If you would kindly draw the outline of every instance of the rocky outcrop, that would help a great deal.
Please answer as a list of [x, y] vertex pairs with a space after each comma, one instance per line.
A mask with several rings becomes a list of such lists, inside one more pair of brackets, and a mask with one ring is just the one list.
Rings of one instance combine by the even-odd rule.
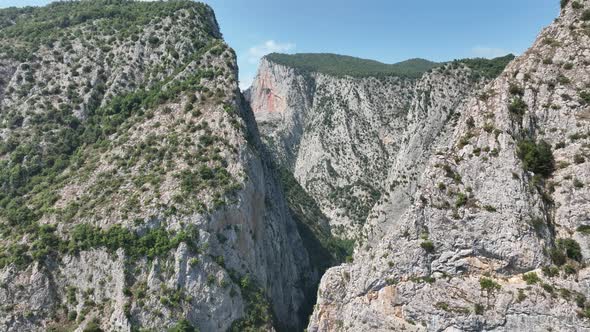
[[[337, 76], [308, 71], [273, 62], [271, 58], [263, 58], [257, 76], [247, 94], [265, 142], [280, 164], [291, 171], [295, 177], [316, 201], [329, 219], [334, 233], [346, 237], [357, 238], [373, 206], [391, 186], [405, 187], [400, 199], [410, 200], [415, 176], [420, 173], [419, 165], [427, 158], [433, 138], [440, 132], [459, 104], [482, 84], [469, 69], [462, 65], [439, 68], [431, 71], [419, 79], [401, 76], [365, 77]], [[389, 175], [394, 170], [400, 170], [394, 175]]]
[[[235, 54], [222, 40], [211, 8], [191, 1], [150, 3], [136, 2], [115, 3], [98, 1], [55, 4], [16, 15], [14, 25], [2, 27], [1, 43], [8, 46], [13, 39], [35, 40], [24, 49], [3, 48], [0, 72], [6, 74], [1, 81], [0, 178], [2, 208], [0, 222], [0, 331], [84, 330], [94, 328], [125, 331], [142, 329], [165, 330], [174, 326], [191, 325], [203, 331], [258, 329], [302, 329], [310, 309], [304, 295], [314, 290], [320, 275], [312, 265], [261, 142], [253, 115], [238, 90]], [[29, 35], [28, 25], [41, 24], [49, 29], [47, 34]], [[59, 16], [64, 13], [79, 13], [75, 21]]]
[[[412, 148], [394, 164], [388, 179], [396, 184], [404, 165], [413, 165], [416, 153], [425, 163], [417, 171], [411, 198], [406, 201], [394, 187], [374, 208], [364, 230], [368, 240], [357, 247], [353, 263], [330, 269], [323, 277], [318, 294], [319, 298], [308, 331], [358, 330], [497, 331], [590, 331], [587, 299], [589, 295], [588, 262], [588, 184], [587, 149], [590, 124], [587, 117], [588, 52], [589, 38], [585, 30], [588, 6], [574, 2], [567, 5], [558, 19], [541, 33], [533, 46], [508, 66], [504, 73], [456, 109], [457, 120], [448, 122], [438, 135], [417, 135], [417, 146], [435, 140], [429, 156]], [[440, 114], [435, 112], [430, 115], [436, 121]]]

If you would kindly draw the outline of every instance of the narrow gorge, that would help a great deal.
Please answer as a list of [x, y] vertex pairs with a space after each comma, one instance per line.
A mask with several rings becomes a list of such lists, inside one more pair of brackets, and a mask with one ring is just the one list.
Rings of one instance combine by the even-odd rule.
[[540, 33], [534, 44], [522, 55], [434, 62], [418, 58], [392, 64], [327, 53], [269, 54], [263, 57], [251, 87], [240, 92], [236, 52], [223, 39], [215, 14], [208, 5], [187, 0], [167, 1], [90, 0], [52, 3], [48, 6], [0, 9], [0, 269], [0, 331], [590, 331], [590, 79], [590, 1], [563, 1], [560, 16]]

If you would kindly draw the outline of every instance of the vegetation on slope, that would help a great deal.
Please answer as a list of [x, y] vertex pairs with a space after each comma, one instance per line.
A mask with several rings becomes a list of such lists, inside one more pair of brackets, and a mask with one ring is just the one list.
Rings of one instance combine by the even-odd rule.
[[544, 177], [549, 177], [555, 169], [555, 163], [550, 144], [542, 140], [538, 142], [536, 142], [530, 139], [525, 139], [518, 142], [518, 157], [522, 160], [524, 169], [540, 175]]
[[[57, 237], [52, 227], [39, 225], [37, 221], [45, 215], [53, 215], [66, 224], [83, 213], [97, 218], [96, 207], [114, 197], [122, 182], [118, 174], [104, 172], [98, 175], [97, 185], [62, 209], [54, 206], [60, 198], [59, 192], [65, 183], [77, 176], [88, 177], [97, 165], [97, 156], [116, 145], [130, 149], [125, 160], [113, 160], [121, 174], [136, 166], [143, 167], [140, 176], [131, 179], [138, 188], [147, 182], [155, 186], [162, 179], [162, 164], [170, 164], [170, 156], [178, 154], [179, 138], [171, 131], [169, 137], [157, 138], [154, 134], [147, 135], [146, 141], [136, 147], [125, 145], [129, 128], [154, 117], [154, 110], [164, 104], [176, 101], [186, 94], [194, 96], [184, 110], [195, 118], [200, 117], [200, 111], [192, 110], [195, 91], [206, 91], [205, 84], [216, 77], [227, 75], [221, 70], [214, 70], [210, 67], [198, 69], [179, 80], [177, 74], [191, 62], [198, 61], [207, 53], [219, 55], [227, 50], [222, 42], [209, 36], [208, 45], [195, 45], [187, 51], [190, 55], [173, 67], [170, 75], [150, 87], [138, 86], [134, 90], [121, 92], [113, 97], [103, 106], [107, 78], [103, 68], [98, 68], [98, 80], [87, 87], [94, 91], [85, 105], [85, 118], [81, 119], [75, 116], [72, 100], [63, 100], [61, 90], [44, 93], [33, 97], [40, 101], [33, 113], [22, 114], [18, 109], [5, 107], [0, 114], [0, 130], [4, 129], [6, 134], [0, 141], [0, 235], [5, 241], [0, 241], [0, 267], [13, 263], [20, 268], [35, 260], [42, 261], [49, 255], [77, 251], [89, 247], [125, 248], [130, 255], [152, 255], [145, 245], [150, 237], [139, 237], [131, 231], [113, 228], [108, 230], [85, 229], [89, 240], [79, 244], [75, 241], [76, 229], [70, 236], [70, 243]], [[140, 34], [142, 27], [137, 25], [163, 15], [172, 15], [179, 9], [191, 8], [200, 13], [206, 6], [188, 1], [148, 3], [117, 0], [97, 0], [95, 1], [56, 3], [47, 7], [0, 10], [3, 21], [0, 37], [2, 44], [9, 45], [12, 37], [22, 39], [31, 46], [45, 38], [58, 38], [60, 45], [64, 43], [75, 22], [105, 22], [116, 25], [125, 24], [122, 28], [123, 34], [130, 29]], [[224, 204], [223, 196], [226, 190], [234, 191], [238, 186], [228, 173], [217, 151], [229, 143], [212, 133], [205, 123], [195, 126], [192, 122], [186, 125], [186, 132], [204, 132], [192, 146], [198, 147], [194, 154], [187, 151], [182, 156], [196, 169], [196, 173], [182, 172], [178, 175], [183, 193], [175, 202], [178, 207], [191, 204], [198, 210], [208, 208], [195, 197], [204, 187], [220, 188], [215, 194], [214, 207]], [[159, 240], [153, 243], [152, 249], [161, 254], [180, 243], [174, 240], [171, 246]], [[106, 29], [94, 31], [102, 38], [122, 38], [119, 31]], [[127, 203], [134, 210], [141, 210], [139, 199], [129, 196]], [[126, 242], [107, 242], [103, 234], [122, 236]], [[58, 108], [44, 100], [54, 96], [61, 102]], [[24, 237], [37, 240], [28, 244], [14, 244]], [[38, 84], [43, 78], [30, 77], [30, 84]], [[67, 24], [55, 24], [56, 20], [66, 20]], [[167, 213], [174, 213], [178, 209], [171, 207]], [[33, 68], [29, 62], [20, 67]], [[122, 139], [113, 140], [113, 135]], [[62, 173], [69, 169], [68, 175]]]
[[508, 54], [508, 55], [491, 59], [479, 58], [467, 59], [455, 60], [454, 63], [461, 63], [465, 65], [471, 69], [476, 75], [489, 79], [493, 79], [497, 77], [502, 73], [505, 68], [515, 57], [513, 54]]
[[[23, 72], [22, 89], [10, 87], [6, 95], [13, 102], [0, 110], [0, 146], [0, 269], [10, 265], [20, 270], [37, 261], [49, 267], [63, 255], [99, 248], [112, 252], [123, 248], [127, 258], [126, 274], [142, 258], [165, 257], [182, 243], [186, 243], [194, 255], [201, 254], [208, 243], [197, 249], [199, 231], [189, 226], [177, 232], [167, 229], [166, 217], [214, 210], [227, 203], [240, 184], [227, 168], [238, 149], [226, 138], [245, 133], [225, 84], [234, 83], [232, 52], [213, 32], [212, 14], [207, 6], [189, 0], [150, 3], [119, 0], [96, 0], [80, 2], [61, 2], [40, 8], [8, 9], [0, 12], [0, 44], [8, 46], [0, 51], [0, 58], [6, 58]], [[244, 317], [233, 324], [238, 331], [254, 331], [271, 325], [272, 309], [263, 289], [247, 276], [236, 279], [246, 305]], [[145, 76], [135, 76], [126, 70], [122, 86], [113, 85], [112, 69], [137, 66]], [[143, 47], [157, 56], [155, 61], [116, 54], [117, 47], [125, 51]], [[171, 181], [170, 200], [158, 200], [147, 209], [146, 197], [159, 198], [163, 179]], [[54, 77], [47, 70], [62, 62], [64, 58], [71, 60], [62, 76]], [[61, 190], [71, 184], [82, 185], [77, 198], [66, 197]], [[188, 321], [182, 320], [170, 331], [195, 331]], [[166, 31], [182, 28], [182, 38], [167, 38]], [[100, 51], [99, 59], [93, 59], [79, 45]], [[59, 226], [41, 224], [38, 220], [51, 215]], [[162, 219], [160, 226], [145, 224], [147, 217]], [[104, 160], [114, 169], [100, 173], [99, 167]], [[100, 331], [98, 322], [89, 324], [88, 330]], [[25, 96], [30, 100], [28, 110], [21, 110]], [[112, 218], [105, 218], [99, 208], [106, 207]], [[102, 228], [93, 226], [92, 219], [101, 221]], [[215, 261], [224, 269], [223, 255]], [[125, 305], [126, 315], [130, 316], [130, 302]], [[217, 122], [224, 129], [216, 131]], [[130, 319], [134, 331], [136, 322]]]
[[55, 226], [47, 225], [34, 225], [35, 229], [34, 241], [30, 244], [12, 244], [6, 251], [0, 251], [0, 268], [4, 268], [6, 265], [13, 264], [18, 267], [23, 267], [35, 260], [42, 260], [49, 256], [54, 256], [60, 254], [74, 254], [97, 247], [104, 247], [113, 253], [122, 247], [130, 258], [137, 259], [144, 257], [150, 259], [167, 255], [171, 249], [175, 248], [182, 242], [187, 243], [194, 251], [198, 250], [194, 245], [198, 238], [198, 230], [194, 228], [173, 233], [160, 228], [151, 229], [141, 236], [130, 230], [117, 225], [107, 230], [103, 230], [84, 224], [79, 224], [74, 227], [68, 240], [63, 240], [55, 234], [56, 230]]
[[[283, 188], [291, 214], [295, 221], [304, 245], [307, 250], [312, 264], [318, 271], [321, 276], [329, 268], [351, 259], [354, 247], [354, 240], [343, 239], [332, 236], [327, 218], [323, 213], [315, 201], [298, 182], [290, 171], [284, 168], [280, 168], [279, 171]], [[306, 296], [306, 305], [302, 306], [299, 315], [304, 321], [308, 319], [312, 312], [316, 302], [317, 292], [317, 284], [314, 288], [308, 289]]]
[[287, 66], [296, 68], [306, 72], [318, 72], [330, 75], [339, 76], [368, 77], [380, 77], [393, 76], [413, 78], [417, 78], [427, 71], [438, 66], [440, 64], [422, 59], [413, 59], [394, 64], [385, 64], [377, 61], [341, 55], [325, 53], [304, 53], [291, 55], [287, 54], [272, 53], [264, 57], [269, 61]]
[[[0, 54], [23, 61], [30, 58], [33, 52], [42, 46], [50, 47], [58, 40], [68, 35], [67, 29], [91, 21], [98, 21], [98, 26], [107, 27], [115, 31], [120, 40], [142, 32], [142, 27], [146, 24], [155, 19], [172, 15], [182, 9], [194, 8], [201, 16], [211, 11], [206, 5], [187, 0], [180, 0], [165, 2], [146, 2], [126, 0], [94, 0], [92, 1], [58, 1], [43, 7], [8, 8], [0, 10], [0, 40], [13, 40], [19, 42], [3, 44]], [[213, 34], [213, 27], [207, 26], [208, 33]]]
[[331, 235], [328, 219], [323, 213], [315, 201], [296, 180], [288, 170], [280, 168], [281, 181], [291, 213], [297, 223], [299, 231], [312, 259], [312, 264], [317, 267], [322, 271], [334, 265], [345, 261], [351, 257], [354, 241], [337, 238]]
[[245, 275], [240, 277], [234, 271], [230, 271], [230, 275], [232, 279], [240, 288], [241, 294], [246, 304], [246, 311], [244, 317], [233, 322], [228, 332], [252, 332], [269, 330], [271, 326], [275, 326], [280, 322], [277, 322], [272, 312], [271, 306], [262, 289], [257, 285], [256, 281], [251, 279], [249, 275]]
[[[264, 57], [269, 61], [301, 70], [305, 72], [317, 72], [335, 76], [370, 77], [379, 77], [394, 76], [408, 78], [418, 78], [428, 71], [444, 64], [421, 59], [412, 59], [393, 64], [386, 64], [376, 61], [335, 54], [310, 53], [292, 54], [294, 55], [286, 54], [273, 53]], [[475, 74], [475, 77], [483, 77], [488, 79], [492, 79], [498, 76], [515, 56], [511, 54], [505, 56], [492, 59], [479, 58], [455, 60], [450, 63], [456, 65], [463, 64], [470, 68]]]

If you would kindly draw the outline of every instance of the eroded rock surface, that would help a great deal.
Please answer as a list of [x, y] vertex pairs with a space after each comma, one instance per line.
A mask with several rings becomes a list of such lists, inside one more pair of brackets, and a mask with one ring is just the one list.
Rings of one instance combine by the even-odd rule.
[[263, 58], [257, 76], [247, 94], [265, 142], [280, 165], [291, 171], [299, 182], [316, 201], [329, 220], [334, 233], [342, 237], [361, 238], [362, 228], [372, 208], [384, 193], [388, 192], [394, 182], [402, 188], [402, 199], [409, 200], [415, 186], [414, 181], [428, 155], [433, 140], [452, 117], [461, 101], [475, 91], [485, 80], [477, 79], [470, 69], [462, 65], [437, 68], [420, 78], [388, 76], [382, 77], [342, 77], [316, 72], [305, 71]]
[[[590, 331], [587, 299], [590, 294], [587, 264], [590, 241], [587, 230], [590, 222], [588, 150], [590, 123], [586, 115], [588, 111], [589, 49], [590, 41], [582, 15], [588, 7], [567, 5], [559, 18], [542, 32], [533, 46], [509, 65], [502, 74], [459, 107], [460, 115], [456, 122], [447, 123], [433, 144], [422, 173], [417, 174], [416, 189], [408, 205], [402, 204], [395, 189], [375, 206], [364, 229], [368, 239], [357, 248], [353, 263], [330, 269], [323, 277], [309, 331], [423, 330], [428, 331]], [[550, 146], [555, 163], [543, 157], [544, 146]], [[395, 166], [390, 173], [391, 181], [401, 169]], [[423, 155], [422, 149], [412, 149], [407, 153]], [[402, 165], [415, 162], [410, 158], [396, 162]]]
[[[205, 331], [287, 328], [302, 330], [308, 310], [305, 294], [315, 289], [320, 275], [312, 265], [259, 138], [253, 115], [238, 90], [236, 55], [223, 41], [212, 10], [207, 5], [191, 2], [91, 2], [53, 4], [49, 7], [3, 12], [11, 18], [0, 30], [0, 124], [0, 184], [2, 188], [0, 222], [0, 331], [82, 330], [99, 327], [106, 331], [165, 330], [179, 324], [188, 324]], [[46, 33], [31, 34], [35, 24], [44, 25]]]

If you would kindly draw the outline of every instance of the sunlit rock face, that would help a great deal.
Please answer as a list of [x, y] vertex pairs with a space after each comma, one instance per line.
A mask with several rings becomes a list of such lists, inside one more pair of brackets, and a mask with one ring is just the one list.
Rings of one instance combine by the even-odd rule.
[[441, 66], [417, 78], [404, 76], [362, 77], [339, 76], [306, 70], [275, 62], [269, 57], [262, 59], [257, 75], [251, 87], [246, 93], [264, 141], [279, 164], [291, 171], [299, 182], [318, 203], [325, 215], [329, 218], [333, 233], [339, 236], [358, 239], [364, 238], [362, 230], [372, 208], [394, 184], [399, 182], [398, 198], [408, 204], [415, 189], [415, 180], [435, 143], [434, 139], [456, 112], [457, 106], [487, 81], [475, 78], [470, 69], [464, 66]]
[[[264, 157], [253, 115], [238, 90], [236, 55], [222, 40], [213, 11], [208, 6], [193, 2], [127, 2], [85, 1], [18, 10], [0, 29], [0, 188], [0, 331], [29, 331], [96, 330], [113, 331], [162, 330], [192, 326], [202, 331], [285, 328], [304, 329], [305, 296], [319, 281], [318, 271], [312, 267], [268, 158]], [[44, 25], [44, 32], [25, 29], [34, 22]]]
[[[388, 330], [453, 331], [590, 331], [587, 298], [590, 294], [590, 275], [586, 264], [590, 258], [588, 230], [590, 222], [590, 170], [587, 157], [590, 140], [589, 97], [590, 39], [586, 30], [587, 4], [573, 1], [566, 5], [559, 18], [543, 31], [530, 49], [511, 63], [500, 76], [457, 107], [457, 120], [446, 123], [438, 135], [430, 136], [432, 149], [416, 179], [410, 200], [400, 200], [399, 186], [394, 186], [374, 207], [363, 230], [368, 239], [357, 247], [353, 262], [329, 270], [322, 279], [318, 300], [308, 331], [384, 331]], [[399, 166], [413, 164], [412, 157], [391, 164], [389, 179], [393, 180], [400, 171]], [[415, 148], [405, 156], [416, 155]], [[419, 132], [416, 142], [423, 141]]]

